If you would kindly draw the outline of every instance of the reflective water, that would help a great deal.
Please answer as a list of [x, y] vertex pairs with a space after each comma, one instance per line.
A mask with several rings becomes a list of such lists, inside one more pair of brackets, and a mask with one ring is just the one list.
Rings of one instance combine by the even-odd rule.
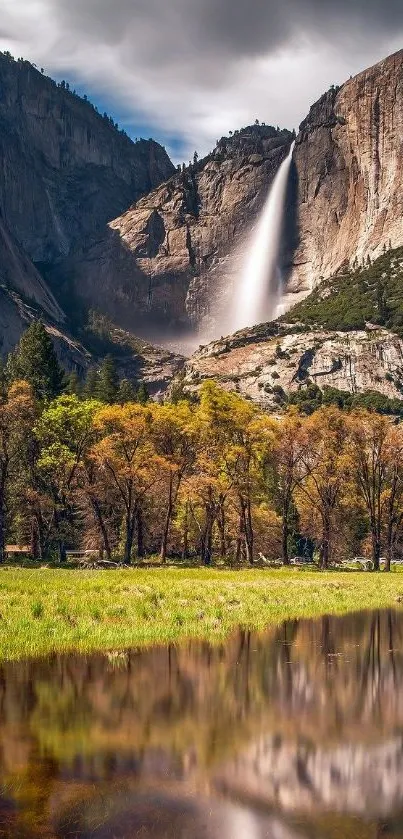
[[403, 836], [403, 612], [379, 612], [288, 623], [257, 636], [241, 632], [216, 649], [201, 643], [122, 654], [54, 657], [46, 661], [6, 664], [0, 668], [0, 836], [15, 839], [189, 839], [382, 839]]

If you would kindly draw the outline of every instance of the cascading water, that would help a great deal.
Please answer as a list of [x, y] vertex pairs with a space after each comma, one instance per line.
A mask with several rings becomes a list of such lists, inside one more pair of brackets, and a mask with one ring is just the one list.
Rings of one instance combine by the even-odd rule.
[[287, 157], [281, 165], [275, 177], [252, 240], [250, 251], [235, 291], [235, 310], [231, 327], [234, 331], [273, 319], [276, 315], [281, 299], [281, 276], [278, 261], [288, 180], [295, 142], [293, 143]]

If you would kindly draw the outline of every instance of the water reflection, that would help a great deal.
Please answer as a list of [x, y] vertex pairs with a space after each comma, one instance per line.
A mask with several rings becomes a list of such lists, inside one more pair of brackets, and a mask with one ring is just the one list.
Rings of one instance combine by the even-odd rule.
[[0, 669], [0, 836], [9, 839], [135, 839], [313, 839], [375, 839], [379, 837], [403, 837], [403, 612], [381, 612], [287, 623], [260, 636], [241, 632], [217, 649], [201, 643], [118, 654], [56, 657], [43, 661], [3, 665]]

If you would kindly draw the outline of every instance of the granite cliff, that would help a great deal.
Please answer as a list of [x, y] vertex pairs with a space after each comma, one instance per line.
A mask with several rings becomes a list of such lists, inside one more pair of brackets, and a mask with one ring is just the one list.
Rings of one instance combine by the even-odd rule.
[[349, 80], [340, 89], [332, 88], [314, 105], [300, 127], [294, 154], [294, 180], [297, 226], [288, 256], [290, 274], [287, 291], [300, 297], [307, 294], [321, 279], [330, 277], [343, 266], [379, 256], [384, 248], [397, 247], [403, 244], [403, 49]]
[[[92, 306], [108, 313], [125, 328], [140, 328], [149, 335], [156, 331], [198, 326], [204, 336], [214, 333], [214, 321], [220, 323], [220, 332], [231, 330], [221, 326], [237, 270], [248, 245], [248, 235], [255, 222], [273, 177], [288, 151], [293, 134], [263, 126], [253, 126], [222, 139], [208, 157], [176, 175], [117, 217], [90, 245], [63, 264], [52, 285], [68, 289], [84, 307]], [[332, 88], [315, 104], [299, 128], [287, 200], [282, 257], [287, 306], [306, 295], [322, 279], [333, 275], [342, 268], [378, 256], [385, 249], [403, 244], [402, 138], [403, 134], [403, 50], [346, 82], [340, 89]]]
[[151, 190], [171, 175], [174, 168], [164, 149], [155, 142], [142, 140], [134, 143], [107, 119], [101, 116], [89, 102], [77, 96], [64, 85], [59, 86], [28, 62], [12, 60], [9, 56], [0, 53], [0, 208], [2, 218], [31, 259], [37, 263], [50, 262], [69, 253], [73, 244], [97, 230], [137, 199]]
[[[77, 353], [69, 350], [77, 344], [69, 337], [65, 314], [46, 282], [44, 269], [67, 255], [76, 244], [99, 229], [134, 201], [157, 186], [172, 174], [174, 167], [164, 149], [152, 140], [133, 142], [106, 117], [102, 117], [88, 101], [79, 97], [64, 83], [58, 85], [27, 61], [14, 61], [9, 54], [0, 54], [0, 354], [6, 355], [15, 344], [32, 317], [41, 316], [55, 335], [60, 333], [63, 360], [70, 366], [77, 362]], [[84, 363], [85, 353], [80, 350], [78, 356]]]
[[53, 287], [85, 309], [94, 308], [108, 314], [119, 325], [151, 335], [157, 330], [176, 331], [194, 326], [215, 309], [222, 289], [230, 286], [234, 271], [234, 261], [245, 243], [246, 236], [262, 205], [269, 186], [288, 151], [292, 140], [291, 132], [256, 125], [235, 133], [231, 138], [221, 138], [212, 154], [182, 171], [135, 204], [109, 224], [103, 233], [92, 242], [89, 248], [82, 249], [58, 267], [52, 276]]

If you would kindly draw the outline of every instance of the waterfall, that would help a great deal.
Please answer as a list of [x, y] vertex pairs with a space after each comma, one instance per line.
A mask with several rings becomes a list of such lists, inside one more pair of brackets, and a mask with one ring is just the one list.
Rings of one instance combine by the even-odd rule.
[[293, 143], [287, 157], [282, 163], [275, 177], [255, 231], [252, 236], [252, 241], [249, 253], [235, 290], [235, 309], [230, 330], [234, 331], [273, 319], [276, 315], [281, 299], [281, 277], [278, 261], [288, 180], [295, 142]]

